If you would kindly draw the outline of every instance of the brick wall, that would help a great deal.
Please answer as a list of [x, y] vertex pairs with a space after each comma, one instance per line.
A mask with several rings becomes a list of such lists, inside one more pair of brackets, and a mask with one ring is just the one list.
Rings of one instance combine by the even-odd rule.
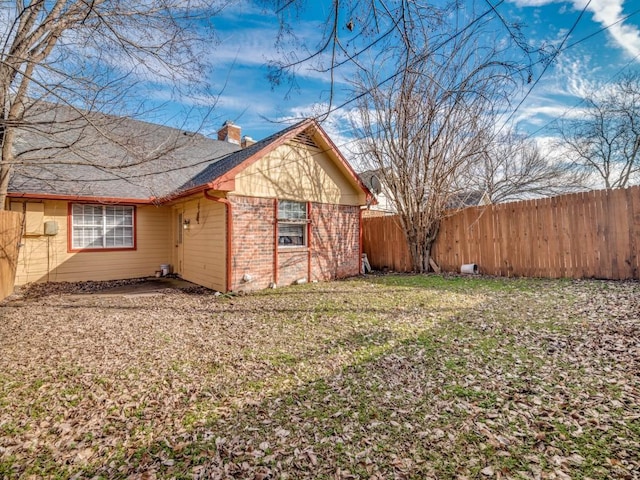
[[[360, 270], [359, 223], [359, 207], [351, 206], [311, 203], [311, 279], [307, 279], [309, 270], [309, 250], [305, 248], [286, 249], [281, 247], [277, 252], [278, 264], [278, 277], [277, 282], [279, 286], [288, 285], [299, 279], [316, 280], [323, 281], [357, 275]], [[274, 199], [234, 196], [230, 198], [233, 209], [232, 283], [232, 291], [246, 291], [266, 288], [275, 280], [274, 263], [275, 245], [274, 228], [276, 215]], [[243, 281], [244, 274], [252, 276], [250, 282]]]
[[313, 203], [311, 209], [312, 231], [312, 280], [327, 280], [357, 275], [360, 271], [360, 250], [359, 243], [360, 227], [359, 223], [360, 207], [354, 206], [319, 204]]
[[[274, 251], [275, 242], [274, 237], [275, 204], [273, 199], [234, 196], [229, 198], [232, 204], [233, 216], [232, 263], [232, 280], [231, 287], [233, 291], [264, 289], [273, 281]], [[253, 277], [249, 283], [242, 280], [245, 274]]]
[[281, 248], [278, 253], [278, 284], [283, 286], [285, 285], [289, 285], [300, 279], [304, 279], [308, 281], [308, 248], [290, 250], [290, 249]]

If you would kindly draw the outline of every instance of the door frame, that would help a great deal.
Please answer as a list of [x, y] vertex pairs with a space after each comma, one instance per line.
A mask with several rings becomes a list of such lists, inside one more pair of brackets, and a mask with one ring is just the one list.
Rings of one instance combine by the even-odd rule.
[[172, 214], [172, 258], [173, 272], [181, 277], [184, 272], [184, 230], [183, 226], [184, 214], [184, 209], [181, 205], [177, 207], [174, 207]]

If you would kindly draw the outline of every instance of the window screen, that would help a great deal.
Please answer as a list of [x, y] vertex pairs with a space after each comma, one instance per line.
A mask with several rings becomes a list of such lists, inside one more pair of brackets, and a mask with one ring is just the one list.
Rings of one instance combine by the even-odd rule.
[[134, 206], [113, 206], [74, 204], [72, 208], [72, 249], [134, 248]]
[[278, 202], [278, 245], [283, 247], [290, 246], [307, 246], [306, 238], [307, 214], [307, 206], [305, 202], [284, 201]]

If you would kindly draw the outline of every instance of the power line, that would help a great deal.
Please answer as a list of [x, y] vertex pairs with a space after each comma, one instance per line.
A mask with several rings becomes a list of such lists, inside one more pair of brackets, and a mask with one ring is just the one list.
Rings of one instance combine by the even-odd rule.
[[[512, 119], [527, 98], [540, 81], [548, 69], [554, 59], [567, 50], [576, 46], [584, 42], [622, 22], [640, 13], [640, 9], [637, 9], [612, 23], [602, 27], [586, 36], [579, 39], [574, 42], [566, 44], [567, 40], [574, 31], [584, 15], [592, 0], [590, 0], [581, 11], [571, 28], [564, 37], [560, 45], [554, 53], [550, 60], [548, 56], [540, 59], [519, 70], [519, 72], [528, 69], [537, 64], [542, 62], [546, 62], [544, 69], [538, 77], [525, 95], [503, 124], [500, 130]], [[383, 80], [376, 85], [366, 90], [360, 94], [342, 103], [331, 108], [322, 115], [318, 115], [312, 118], [317, 119], [324, 116], [326, 118], [329, 114], [341, 109], [367, 95], [376, 88], [383, 85], [397, 76], [402, 72], [397, 72]], [[464, 28], [441, 43], [437, 48], [440, 48], [453, 39], [457, 37], [491, 12], [496, 10], [493, 8], [484, 12], [480, 16], [476, 18]], [[610, 82], [627, 68], [640, 57], [640, 54], [638, 54], [612, 75], [606, 83]], [[530, 138], [557, 120], [557, 117], [527, 136], [524, 138]], [[359, 138], [354, 138], [335, 146], [339, 148], [346, 147], [359, 141]], [[578, 104], [565, 111], [559, 118], [560, 118], [584, 102], [582, 99]], [[513, 38], [512, 32], [508, 29], [510, 34]], [[501, 5], [502, 1], [495, 6]], [[413, 62], [419, 61], [420, 57]]]
[[[570, 35], [575, 29], [578, 23], [584, 14], [591, 1], [589, 0], [574, 23], [571, 29], [565, 36], [560, 46], [556, 51], [553, 56], [553, 59], [565, 51], [599, 34], [637, 14], [640, 13], [640, 8], [621, 18], [612, 24], [607, 25], [576, 41], [565, 46], [564, 45]], [[330, 114], [342, 109], [369, 94], [376, 88], [381, 86], [392, 80], [402, 73], [397, 71], [374, 86], [366, 90], [358, 95], [330, 108], [321, 114], [315, 115], [309, 118], [318, 119], [325, 118]], [[491, 13], [505, 1], [501, 0], [495, 6], [488, 2], [492, 6], [475, 18], [463, 28], [457, 32], [453, 34], [436, 46], [435, 50], [441, 48], [448, 43], [461, 35], [481, 20]], [[551, 63], [547, 57], [532, 63], [517, 71], [521, 71], [544, 61], [548, 62], [545, 66], [544, 70], [512, 113], [505, 124], [512, 118], [545, 73]], [[338, 148], [346, 147], [359, 141], [359, 138], [353, 138], [335, 146]], [[630, 61], [611, 78], [614, 78], [618, 75], [634, 61], [640, 57], [640, 54]], [[545, 128], [555, 120], [555, 119], [526, 137], [529, 138]], [[199, 162], [204, 164], [219, 159], [214, 157], [210, 159]], [[424, 55], [422, 55], [413, 60], [412, 65], [423, 59]], [[578, 106], [576, 105], [563, 114], [564, 115], [569, 111]]]
[[[564, 45], [570, 35], [575, 29], [578, 23], [584, 14], [591, 1], [589, 0], [574, 23], [571, 29], [564, 37], [560, 47], [554, 52], [553, 59], [554, 59], [567, 50], [574, 47], [624, 21], [640, 13], [640, 9], [635, 10], [614, 22], [605, 26], [574, 42]], [[385, 84], [398, 76], [402, 72], [396, 72], [382, 81], [358, 95], [345, 101], [338, 105], [334, 106], [322, 114], [312, 117], [317, 120], [345, 107], [369, 94], [376, 88]], [[543, 71], [513, 112], [510, 115], [505, 124], [510, 121], [540, 80], [551, 64], [549, 57], [544, 57], [518, 70], [520, 72], [542, 62], [547, 62]], [[477, 17], [465, 27], [451, 36], [436, 47], [440, 48], [450, 41], [456, 38], [497, 8], [505, 0], [502, 0], [490, 8]], [[640, 54], [630, 61], [619, 71], [612, 78], [618, 75], [626, 68], [637, 59], [640, 58]], [[346, 142], [343, 146], [358, 140], [354, 140]], [[548, 124], [534, 132], [537, 133], [548, 125]], [[419, 61], [420, 57], [413, 62]]]
[[[578, 103], [567, 109], [560, 115], [550, 120], [542, 126], [526, 136], [527, 139], [534, 137], [538, 133], [542, 131], [548, 127], [553, 123], [562, 118], [570, 112], [574, 110], [584, 103], [586, 99], [582, 98]], [[604, 84], [609, 84], [626, 69], [633, 63], [640, 58], [640, 53], [634, 57], [622, 67], [606, 81], [605, 80]]]
[[507, 119], [502, 125], [498, 131], [498, 133], [508, 124], [515, 115], [518, 110], [526, 100], [534, 88], [535, 88], [546, 72], [554, 59], [563, 51], [563, 47], [566, 42], [577, 26], [590, 4], [592, 0], [589, 0], [581, 11], [576, 20], [570, 29], [566, 34], [557, 50], [550, 60], [545, 65], [541, 73], [531, 86], [525, 95], [520, 101], [516, 107], [511, 113]]
[[[317, 120], [324, 117], [325, 118], [332, 113], [339, 110], [371, 93], [375, 89], [394, 79], [403, 73], [403, 70], [399, 70], [370, 88], [350, 99], [340, 104], [330, 108], [322, 114], [311, 117]], [[474, 19], [462, 29], [441, 42], [433, 49], [416, 57], [409, 66], [414, 66], [429, 55], [438, 50], [461, 35], [493, 11], [494, 10], [490, 8]], [[504, 0], [501, 0], [497, 5], [503, 4]]]
[[[560, 115], [555, 117], [531, 133], [529, 133], [525, 138], [531, 138], [548, 127], [556, 121], [562, 118], [570, 112], [574, 110], [584, 103], [586, 99], [581, 99], [578, 103], [567, 109]], [[617, 24], [627, 19], [636, 14], [640, 13], [640, 8], [615, 22], [602, 28], [579, 40], [568, 45], [565, 50], [581, 43]], [[638, 53], [612, 75], [604, 83], [605, 85], [610, 83], [633, 63], [640, 59], [640, 53]]]

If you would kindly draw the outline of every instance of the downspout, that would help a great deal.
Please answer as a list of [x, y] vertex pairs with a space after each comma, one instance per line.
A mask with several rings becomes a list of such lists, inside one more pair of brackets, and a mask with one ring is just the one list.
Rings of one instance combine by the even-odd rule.
[[307, 226], [306, 224], [307, 232], [306, 231], [307, 239], [308, 257], [307, 274], [307, 282], [311, 284], [312, 278], [311, 279], [312, 271], [312, 228], [311, 219], [312, 207], [311, 202], [307, 202]]
[[204, 197], [215, 202], [224, 204], [226, 208], [226, 292], [230, 292], [232, 289], [232, 248], [233, 232], [232, 209], [232, 204], [227, 198], [217, 197], [210, 195], [207, 190], [204, 190]]
[[365, 273], [363, 270], [363, 263], [362, 259], [363, 251], [363, 209], [359, 207], [359, 261], [359, 273], [361, 274]]
[[273, 281], [274, 285], [278, 286], [278, 264], [279, 260], [278, 255], [278, 246], [279, 248], [278, 239], [279, 234], [278, 229], [278, 201], [277, 197], [274, 201], [274, 237], [273, 270]]

